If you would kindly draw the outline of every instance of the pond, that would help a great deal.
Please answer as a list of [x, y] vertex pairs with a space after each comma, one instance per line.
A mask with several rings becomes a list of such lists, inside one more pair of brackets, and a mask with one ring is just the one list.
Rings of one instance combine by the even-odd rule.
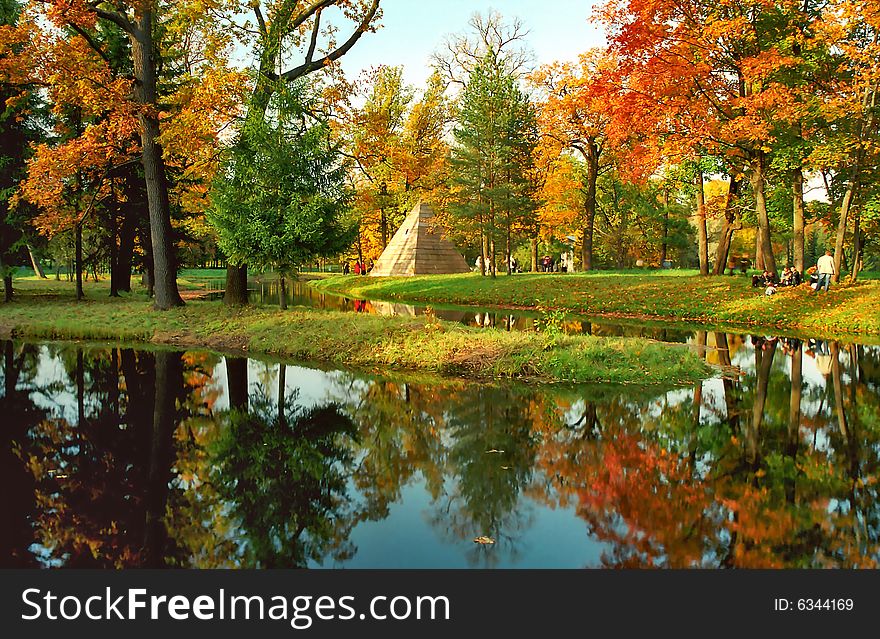
[[880, 510], [877, 493], [880, 468], [880, 347], [703, 332], [691, 344], [731, 373], [688, 388], [487, 384], [432, 378], [383, 377], [197, 351], [143, 350], [99, 345], [3, 342], [1, 389], [0, 469], [4, 491], [4, 523], [0, 530], [0, 555], [3, 567], [519, 567], [874, 567], [880, 555]]

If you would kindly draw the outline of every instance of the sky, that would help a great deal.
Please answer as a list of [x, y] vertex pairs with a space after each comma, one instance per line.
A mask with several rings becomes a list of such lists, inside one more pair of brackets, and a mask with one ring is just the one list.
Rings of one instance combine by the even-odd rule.
[[578, 54], [590, 48], [604, 45], [602, 29], [588, 20], [596, 0], [382, 0], [382, 26], [377, 33], [365, 34], [342, 60], [342, 66], [348, 78], [353, 79], [364, 69], [379, 65], [404, 66], [404, 77], [407, 82], [421, 88], [430, 74], [430, 55], [440, 47], [446, 35], [467, 32], [469, 18], [475, 13], [485, 14], [494, 8], [506, 18], [519, 17], [529, 31], [526, 42], [533, 51], [539, 65], [560, 60], [574, 60]]

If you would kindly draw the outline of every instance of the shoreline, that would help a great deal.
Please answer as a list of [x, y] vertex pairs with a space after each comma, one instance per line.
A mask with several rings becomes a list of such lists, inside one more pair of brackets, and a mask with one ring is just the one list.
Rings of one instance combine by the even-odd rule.
[[[697, 279], [691, 276], [649, 276], [657, 289], [641, 303], [650, 309], [652, 296], [658, 298], [666, 313], [648, 313], [628, 310], [630, 292], [644, 295], [644, 284], [636, 281], [627, 286], [625, 280], [636, 280], [631, 276], [592, 274], [524, 274], [501, 275], [494, 281], [474, 275], [436, 276], [417, 276], [413, 278], [365, 278], [334, 275], [310, 279], [307, 283], [320, 292], [389, 302], [467, 308], [536, 312], [561, 311], [599, 322], [621, 320], [688, 330], [719, 330], [730, 329], [747, 333], [770, 333], [782, 336], [853, 340], [862, 337], [880, 343], [880, 282], [860, 282], [854, 285], [838, 285], [837, 292], [814, 294], [807, 286], [784, 290], [769, 299], [736, 281], [728, 283], [729, 276]], [[725, 294], [718, 304], [743, 307], [723, 309], [720, 313], [688, 313], [687, 306], [702, 302], [684, 295], [676, 301], [668, 291], [684, 280], [691, 291], [695, 280]], [[532, 290], [532, 300], [529, 304], [511, 297], [522, 293], [513, 287], [526, 278], [529, 284], [545, 285]], [[576, 299], [598, 289], [601, 307], [580, 305]], [[569, 296], [562, 300], [558, 291], [548, 290], [548, 284], [567, 285]], [[839, 310], [843, 304], [842, 317], [823, 318], [821, 314]], [[769, 309], [771, 318], [759, 314]], [[416, 283], [421, 285], [421, 291], [414, 291]]]
[[545, 333], [491, 331], [468, 327], [430, 317], [394, 318], [292, 307], [286, 311], [262, 307], [228, 308], [218, 301], [192, 301], [183, 307], [166, 311], [153, 311], [148, 300], [140, 296], [118, 299], [75, 301], [66, 298], [40, 299], [22, 295], [14, 302], [0, 304], [0, 337], [8, 339], [107, 341], [250, 353], [375, 372], [389, 371], [427, 373], [477, 380], [511, 379], [543, 383], [606, 383], [650, 385], [686, 385], [711, 377], [717, 371], [685, 346], [638, 338], [549, 335]]

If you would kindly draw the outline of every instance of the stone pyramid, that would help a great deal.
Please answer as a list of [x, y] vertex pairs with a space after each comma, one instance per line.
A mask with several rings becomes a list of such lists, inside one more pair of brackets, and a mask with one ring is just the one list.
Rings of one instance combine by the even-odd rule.
[[408, 215], [370, 271], [369, 276], [408, 276], [430, 274], [463, 273], [471, 271], [464, 259], [456, 250], [452, 243], [432, 231], [430, 222], [435, 214], [429, 205], [419, 202]]

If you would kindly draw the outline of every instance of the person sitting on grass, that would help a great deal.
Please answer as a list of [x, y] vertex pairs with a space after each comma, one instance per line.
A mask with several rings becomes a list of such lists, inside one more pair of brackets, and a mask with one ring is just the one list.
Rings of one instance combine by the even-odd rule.
[[819, 276], [817, 270], [815, 266], [811, 266], [811, 267], [807, 269], [806, 273], [809, 277], [809, 283], [810, 287], [814, 290], [817, 288]]
[[791, 267], [786, 266], [784, 269], [780, 279], [780, 286], [784, 287], [788, 287], [793, 286], [793, 276]]

